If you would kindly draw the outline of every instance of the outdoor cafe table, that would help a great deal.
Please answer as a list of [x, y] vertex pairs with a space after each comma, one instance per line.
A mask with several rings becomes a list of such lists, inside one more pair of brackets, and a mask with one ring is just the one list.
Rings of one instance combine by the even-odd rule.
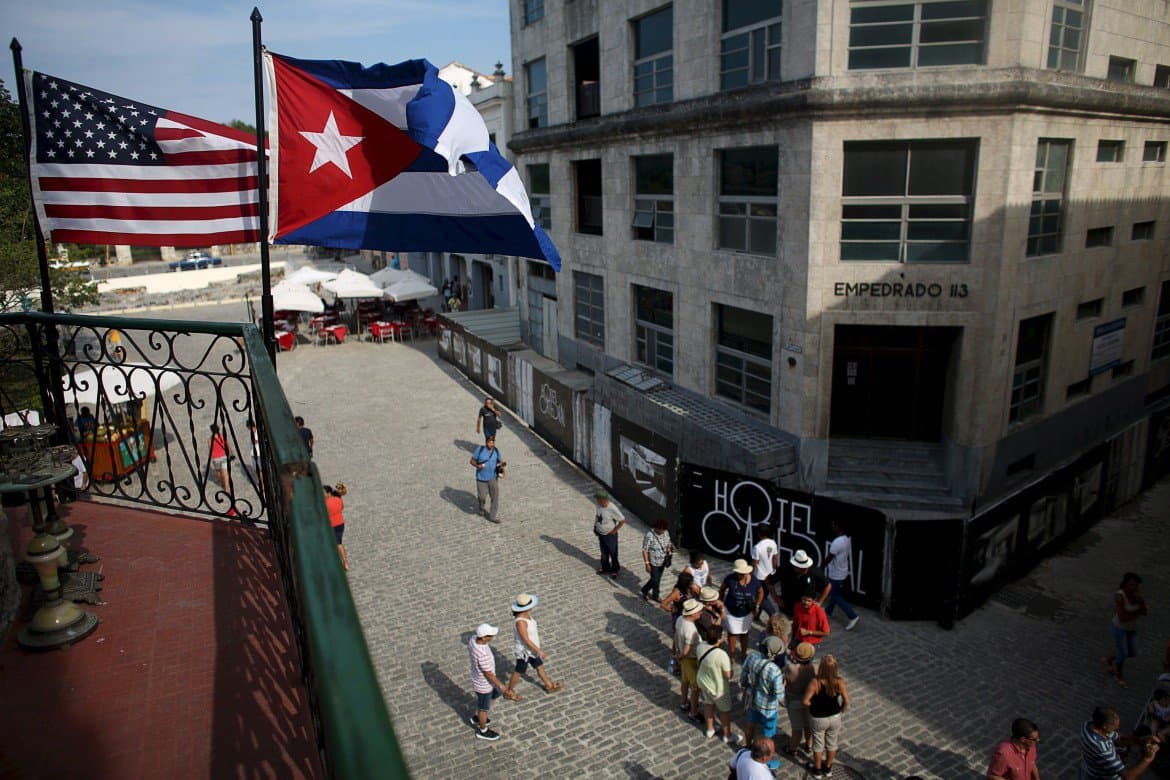
[[325, 325], [321, 330], [324, 335], [325, 343], [332, 341], [339, 344], [343, 342], [348, 333], [348, 327], [343, 324]]

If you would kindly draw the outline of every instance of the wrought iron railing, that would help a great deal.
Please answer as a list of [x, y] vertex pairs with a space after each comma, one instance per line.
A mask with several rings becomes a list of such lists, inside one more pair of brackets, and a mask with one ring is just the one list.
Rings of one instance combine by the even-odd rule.
[[[292, 413], [258, 331], [251, 325], [29, 313], [0, 315], [0, 413], [28, 420], [31, 412], [58, 425], [60, 441], [75, 443], [91, 475], [90, 492], [105, 500], [266, 525], [273, 540], [299, 651], [321, 758], [327, 773], [334, 777], [407, 776], [339, 559], [324, 505], [321, 482], [293, 422]], [[219, 446], [237, 457], [222, 473]]]

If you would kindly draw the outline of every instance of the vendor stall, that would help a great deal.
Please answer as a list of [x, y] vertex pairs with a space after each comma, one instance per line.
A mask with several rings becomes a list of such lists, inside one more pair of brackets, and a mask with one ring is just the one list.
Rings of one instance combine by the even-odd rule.
[[93, 480], [99, 482], [112, 482], [142, 467], [151, 460], [153, 449], [153, 432], [150, 417], [151, 401], [155, 395], [180, 384], [182, 380], [175, 371], [138, 364], [127, 364], [99, 366], [96, 374], [91, 368], [81, 368], [63, 377], [64, 397], [67, 409], [76, 417], [85, 409], [94, 416], [94, 424], [80, 431], [79, 451]]

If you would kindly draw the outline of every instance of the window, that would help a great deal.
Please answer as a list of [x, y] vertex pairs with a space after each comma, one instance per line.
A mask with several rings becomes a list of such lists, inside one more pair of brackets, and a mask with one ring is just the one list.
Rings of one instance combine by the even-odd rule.
[[1092, 375], [1082, 380], [1068, 385], [1066, 389], [1066, 400], [1070, 400], [1077, 397], [1089, 394], [1091, 392], [1092, 380]]
[[1076, 311], [1076, 319], [1081, 320], [1100, 316], [1103, 310], [1104, 298], [1100, 298], [1078, 304]]
[[1030, 257], [1059, 252], [1061, 247], [1064, 193], [1067, 178], [1072, 142], [1068, 140], [1040, 139], [1037, 146], [1036, 166], [1034, 172], [1033, 189], [1026, 254]]
[[1166, 141], [1148, 141], [1144, 143], [1143, 154], [1143, 162], [1165, 162], [1167, 145]]
[[849, 50], [849, 68], [856, 70], [981, 64], [984, 60], [987, 13], [987, 0], [922, 0], [913, 3], [897, 4], [867, 0], [854, 0], [851, 8]]
[[1018, 335], [1009, 414], [1009, 422], [1014, 423], [1021, 422], [1042, 412], [1046, 356], [1053, 314], [1046, 314], [1021, 321]]
[[971, 212], [977, 144], [974, 140], [899, 142], [845, 142], [841, 239], [841, 260], [846, 261], [883, 261], [917, 263], [940, 262], [968, 262]]
[[548, 126], [547, 105], [547, 77], [546, 62], [544, 58], [525, 64], [525, 71], [527, 90], [527, 116], [529, 129]]
[[771, 316], [732, 307], [716, 304], [717, 338], [715, 361], [715, 394], [763, 413], [770, 413], [771, 391], [772, 322]]
[[723, 150], [719, 153], [720, 171], [718, 214], [718, 248], [770, 256], [776, 254], [778, 174], [778, 149], [773, 146], [741, 149]]
[[1122, 307], [1131, 307], [1141, 305], [1144, 299], [1144, 286], [1123, 291], [1122, 302]]
[[575, 175], [577, 216], [577, 232], [594, 235], [602, 235], [602, 189], [601, 160], [590, 160], [574, 161], [573, 166]]
[[529, 189], [530, 204], [534, 221], [545, 230], [551, 230], [551, 198], [549, 164], [536, 164], [527, 166]]
[[544, 0], [522, 0], [524, 15], [524, 26], [530, 25], [538, 21], [544, 17]]
[[1136, 66], [1136, 60], [1114, 56], [1110, 56], [1108, 61], [1107, 80], [1122, 83], [1133, 83]]
[[1170, 356], [1170, 280], [1161, 283], [1159, 303], [1156, 315], [1151, 360], [1158, 360]]
[[1098, 142], [1096, 162], [1122, 162], [1124, 155], [1124, 141], [1116, 140], [1101, 140]]
[[673, 156], [669, 154], [634, 157], [635, 181], [634, 212], [633, 228], [635, 239], [669, 243], [673, 243], [674, 229], [673, 190]]
[[1152, 86], [1164, 88], [1170, 88], [1170, 65], [1157, 64], [1155, 70], [1155, 74]]
[[1146, 241], [1153, 240], [1154, 236], [1156, 221], [1151, 220], [1134, 223], [1131, 230], [1131, 241]]
[[674, 355], [673, 312], [673, 295], [669, 292], [635, 285], [633, 289], [635, 300], [635, 345], [637, 362], [673, 377]]
[[605, 338], [603, 277], [574, 270], [575, 334], [576, 338], [604, 349]]
[[720, 60], [720, 88], [726, 90], [767, 81], [780, 79], [782, 0], [722, 0], [722, 32]]
[[673, 17], [672, 6], [668, 6], [634, 22], [635, 55], [634, 70], [634, 106], [645, 106], [673, 101], [673, 58], [672, 53]]
[[1085, 21], [1084, 0], [1055, 0], [1049, 39], [1047, 68], [1068, 71], [1078, 71], [1080, 66], [1080, 53], [1084, 35], [1084, 25]]
[[1114, 230], [1112, 226], [1088, 229], [1086, 233], [1085, 244], [1086, 248], [1108, 247], [1113, 245], [1113, 234]]

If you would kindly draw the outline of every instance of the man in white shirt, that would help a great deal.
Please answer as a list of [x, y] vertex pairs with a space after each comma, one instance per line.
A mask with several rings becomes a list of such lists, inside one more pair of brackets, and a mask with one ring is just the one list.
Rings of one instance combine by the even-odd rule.
[[750, 747], [741, 749], [733, 756], [728, 765], [737, 780], [771, 780], [774, 776], [768, 764], [775, 752], [773, 740], [766, 737], [758, 737], [752, 743]]
[[603, 575], [608, 574], [611, 578], [616, 579], [620, 570], [618, 559], [618, 532], [625, 523], [624, 515], [610, 500], [609, 494], [604, 490], [598, 490], [595, 495], [597, 506], [594, 529], [599, 541], [600, 555], [600, 565], [596, 572]]
[[831, 588], [825, 611], [827, 615], [831, 616], [836, 606], [840, 606], [848, 619], [845, 627], [848, 632], [854, 629], [859, 620], [858, 615], [844, 597], [844, 589], [850, 575], [852, 550], [851, 539], [845, 532], [839, 521], [834, 521], [832, 525], [834, 537], [829, 548], [829, 561], [826, 572]]
[[775, 574], [779, 565], [779, 549], [776, 540], [766, 536], [753, 547], [752, 554], [754, 567], [753, 576], [760, 582], [765, 594], [764, 598], [760, 605], [760, 611], [765, 612], [770, 616], [776, 614], [779, 610], [778, 606], [779, 600], [774, 590], [774, 584]]

